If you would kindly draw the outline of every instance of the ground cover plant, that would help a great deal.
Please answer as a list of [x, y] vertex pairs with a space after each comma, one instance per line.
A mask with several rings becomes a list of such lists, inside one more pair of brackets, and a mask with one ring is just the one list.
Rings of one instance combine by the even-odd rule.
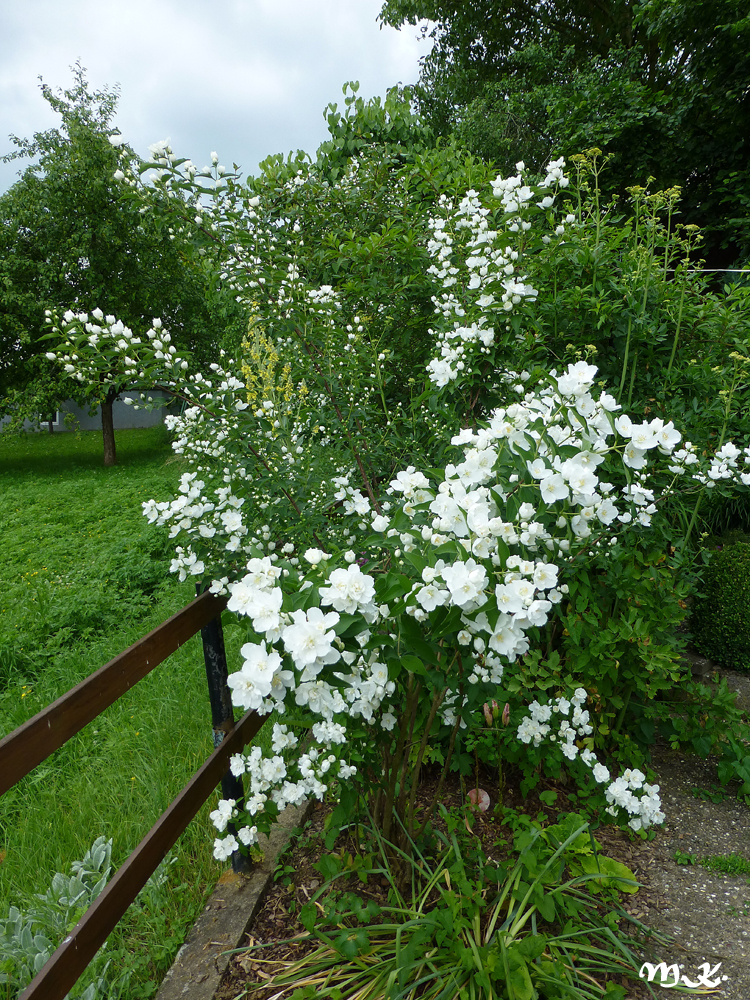
[[[520, 767], [528, 789], [544, 774], [567, 774], [594, 814], [643, 834], [664, 821], [658, 787], [648, 780], [648, 748], [658, 728], [678, 744], [701, 740], [702, 753], [723, 745], [740, 762], [744, 735], [732, 744], [726, 726], [731, 703], [706, 727], [697, 691], [684, 676], [676, 627], [684, 617], [685, 577], [701, 494], [746, 490], [750, 482], [750, 447], [728, 440], [747, 353], [724, 359], [737, 376], [728, 390], [706, 363], [727, 348], [726, 340], [691, 341], [705, 392], [715, 375], [720, 410], [692, 421], [689, 441], [665, 407], [651, 409], [646, 395], [657, 368], [679, 371], [688, 389], [674, 391], [678, 412], [691, 393], [681, 316], [705, 305], [686, 272], [670, 291], [665, 275], [687, 239], [670, 237], [672, 198], [633, 191], [634, 216], [624, 220], [599, 200], [597, 150], [588, 150], [572, 173], [560, 157], [535, 176], [519, 162], [512, 177], [491, 177], [472, 161], [456, 164], [454, 151], [402, 149], [392, 164], [389, 195], [409, 207], [409, 268], [396, 303], [416, 331], [405, 350], [392, 319], [393, 286], [383, 275], [394, 249], [382, 227], [369, 241], [367, 270], [354, 268], [351, 248], [333, 223], [326, 261], [307, 249], [309, 214], [322, 190], [329, 203], [372, 206], [368, 179], [378, 168], [366, 150], [338, 168], [296, 160], [243, 187], [217, 160], [201, 172], [156, 143], [153, 186], [139, 188], [140, 165], [123, 160], [120, 178], [146, 208], [194, 235], [197, 250], [246, 305], [250, 318], [247, 338], [203, 373], [173, 343], [161, 319], [137, 332], [98, 309], [50, 314], [50, 356], [84, 386], [130, 375], [133, 386], [167, 388], [187, 404], [181, 416], [166, 418], [188, 467], [175, 498], [144, 503], [149, 522], [167, 526], [176, 547], [171, 571], [226, 594], [244, 637], [241, 668], [230, 678], [236, 705], [283, 716], [273, 727], [270, 753], [257, 747], [232, 759], [232, 770], [248, 783], [243, 801], [222, 801], [212, 815], [217, 860], [251, 847], [286, 805], [331, 792], [339, 799], [330, 836], [366, 801], [397, 881], [433, 810], [418, 801], [419, 775], [426, 759], [468, 774], [477, 760]], [[747, 319], [741, 301], [719, 304], [728, 334], [746, 348]], [[557, 325], [569, 311], [581, 321], [574, 342]], [[653, 344], [646, 331], [657, 312], [666, 333]], [[678, 708], [669, 696], [676, 684], [687, 690], [689, 708]], [[678, 308], [674, 314], [649, 297], [654, 286]], [[623, 328], [604, 353], [615, 319]], [[624, 286], [626, 309], [615, 317]], [[587, 295], [573, 281], [585, 274]]]
[[[0, 610], [0, 733], [7, 734], [190, 601], [195, 591], [193, 583], [180, 584], [169, 575], [165, 545], [141, 516], [141, 503], [153, 490], [172, 489], [180, 477], [163, 427], [120, 432], [120, 465], [112, 469], [101, 468], [101, 437], [97, 432], [0, 436], [0, 489], [3, 499], [0, 575], [4, 586]], [[84, 858], [97, 836], [111, 842], [111, 865], [119, 866], [213, 748], [205, 675], [199, 639], [195, 638], [0, 799], [0, 923], [15, 907], [22, 916], [41, 908], [36, 894], [44, 895], [57, 871], [67, 875], [73, 862]], [[218, 873], [207, 848], [209, 802], [181, 838], [162, 879], [142, 895], [108, 943], [95, 977], [109, 964], [99, 996], [137, 998], [153, 995]], [[19, 968], [3, 953], [0, 970], [15, 977]], [[16, 987], [0, 985], [0, 996], [17, 996]], [[81, 912], [78, 904], [68, 916], [73, 924]], [[237, 647], [228, 631], [228, 649]]]
[[[469, 808], [443, 808], [433, 831], [433, 850], [413, 844], [403, 858], [410, 876], [400, 882], [392, 877], [391, 847], [373, 834], [366, 821], [333, 856], [323, 856], [315, 866], [324, 880], [299, 911], [300, 924], [309, 931], [295, 939], [294, 947], [308, 952], [295, 960], [281, 962], [259, 944], [242, 953], [242, 966], [271, 975], [271, 980], [247, 986], [249, 995], [313, 997], [314, 992], [341, 990], [340, 997], [494, 996], [588, 997], [621, 996], [620, 977], [638, 963], [631, 950], [636, 943], [619, 939], [616, 921], [602, 919], [599, 903], [617, 901], [617, 888], [634, 893], [637, 885], [626, 866], [607, 856], [581, 817], [569, 812], [559, 824], [507, 809], [503, 825], [479, 818]], [[345, 849], [361, 837], [367, 845], [351, 854]]]

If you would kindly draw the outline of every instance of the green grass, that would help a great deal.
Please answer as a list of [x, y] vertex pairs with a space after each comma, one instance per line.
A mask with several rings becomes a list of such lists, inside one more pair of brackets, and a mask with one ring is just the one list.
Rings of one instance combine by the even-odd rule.
[[[118, 467], [103, 468], [100, 436], [94, 433], [0, 437], [0, 582], [0, 735], [8, 733], [183, 606], [195, 595], [193, 583], [179, 584], [168, 572], [171, 548], [163, 530], [147, 524], [141, 513], [141, 501], [173, 495], [182, 469], [173, 459], [163, 428], [118, 432]], [[113, 864], [119, 866], [212, 750], [211, 721], [199, 638], [195, 637], [0, 800], [0, 917], [46, 889], [53, 875], [83, 856], [98, 834], [113, 839]], [[151, 996], [220, 871], [210, 854], [214, 834], [208, 820], [209, 802], [181, 839], [176, 861], [158, 907], [139, 910], [111, 940], [114, 968], [124, 960], [139, 965], [127, 998]], [[230, 667], [234, 643], [231, 629], [227, 639]]]

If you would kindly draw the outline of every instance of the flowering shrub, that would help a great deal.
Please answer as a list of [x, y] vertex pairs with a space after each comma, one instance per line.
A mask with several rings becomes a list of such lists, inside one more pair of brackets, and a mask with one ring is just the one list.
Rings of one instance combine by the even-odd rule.
[[[698, 489], [722, 480], [750, 484], [750, 452], [725, 443], [707, 462], [667, 419], [632, 419], [596, 381], [597, 367], [582, 360], [559, 369], [511, 370], [509, 360], [530, 339], [521, 330], [525, 308], [538, 297], [526, 274], [536, 252], [563, 238], [577, 217], [555, 203], [569, 184], [558, 159], [534, 185], [520, 163], [516, 177], [494, 181], [495, 207], [489, 210], [473, 189], [457, 202], [441, 197], [429, 226], [435, 317], [425, 392], [407, 409], [387, 396], [386, 356], [368, 336], [366, 317], [352, 315], [333, 286], [312, 287], [291, 260], [284, 269], [264, 267], [262, 253], [275, 259], [273, 226], [254, 224], [264, 208], [254, 196], [238, 214], [237, 199], [194, 210], [211, 230], [249, 228], [255, 256], [238, 235], [228, 276], [253, 311], [263, 298], [264, 317], [253, 321], [244, 359], [213, 364], [211, 378], [190, 371], [190, 360], [177, 355], [159, 321], [140, 339], [111, 317], [69, 313], [52, 328], [63, 340], [55, 355], [82, 381], [120, 365], [142, 386], [166, 388], [188, 404], [181, 415], [169, 417], [176, 451], [190, 463], [176, 499], [143, 504], [148, 519], [168, 527], [177, 547], [171, 571], [211, 582], [248, 632], [241, 667], [230, 679], [235, 705], [267, 714], [275, 710], [289, 721], [273, 729], [273, 757], [235, 755], [231, 768], [250, 782], [244, 802], [223, 801], [211, 816], [220, 834], [233, 820], [240, 844], [250, 846], [285, 806], [336, 788], [346, 813], [357, 795], [367, 795], [385, 838], [415, 835], [417, 779], [430, 739], [444, 739], [444, 777], [463, 729], [476, 724], [482, 707], [539, 647], [551, 624], [567, 615], [583, 559], [602, 566], [651, 524], [659, 506], [685, 480]], [[614, 780], [597, 755], [602, 740], [590, 724], [587, 690], [560, 677], [554, 702], [531, 701], [529, 716], [517, 725], [516, 739], [535, 748], [552, 740], [565, 760], [603, 786], [612, 816], [638, 830], [663, 820], [657, 789], [633, 768]], [[195, 180], [195, 172], [163, 147], [161, 184], [169, 199]], [[240, 846], [232, 833], [215, 841], [220, 860]], [[306, 726], [312, 736], [301, 755], [291, 728]], [[274, 374], [277, 360], [285, 365], [279, 382]]]

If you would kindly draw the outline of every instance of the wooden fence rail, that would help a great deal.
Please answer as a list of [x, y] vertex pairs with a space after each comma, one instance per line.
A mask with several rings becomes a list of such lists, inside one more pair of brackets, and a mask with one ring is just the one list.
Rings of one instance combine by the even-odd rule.
[[[220, 781], [224, 797], [241, 798], [242, 784], [228, 772], [229, 759], [255, 736], [265, 720], [250, 711], [235, 725], [226, 681], [227, 671], [220, 617], [227, 600], [206, 592], [12, 733], [0, 740], [0, 795], [5, 792], [119, 698], [198, 631], [202, 632], [216, 749], [154, 825], [21, 996], [19, 1000], [62, 1000], [80, 977], [139, 892]], [[242, 857], [233, 858], [236, 867], [242, 868]]]

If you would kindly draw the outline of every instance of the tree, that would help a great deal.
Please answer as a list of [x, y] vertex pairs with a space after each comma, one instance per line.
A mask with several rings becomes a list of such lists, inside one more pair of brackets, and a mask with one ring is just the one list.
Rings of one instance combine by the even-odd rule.
[[717, 265], [750, 255], [750, 213], [746, 196], [750, 155], [750, 21], [740, 0], [716, 0], [700, 3], [684, 0], [551, 0], [385, 0], [380, 20], [396, 27], [428, 17], [434, 25], [423, 29], [435, 42], [422, 67], [420, 106], [436, 130], [453, 131], [476, 153], [496, 160], [506, 174], [520, 158], [539, 169], [549, 155], [569, 155], [595, 145], [617, 156], [610, 173], [610, 192], [654, 177], [659, 188], [683, 185], [683, 222], [700, 225], [707, 233], [709, 248]]
[[61, 127], [37, 134], [30, 140], [11, 137], [18, 148], [4, 158], [37, 157], [38, 163], [27, 168], [19, 180], [0, 200], [0, 409], [14, 413], [16, 425], [44, 399], [49, 410], [68, 397], [102, 407], [106, 465], [115, 463], [111, 416], [117, 387], [110, 386], [106, 394], [81, 397], [81, 387], [62, 377], [44, 360], [45, 309], [100, 309], [134, 326], [148, 325], [156, 315], [169, 324], [176, 342], [208, 361], [215, 352], [214, 313], [222, 308], [234, 321], [242, 314], [234, 301], [214, 296], [200, 267], [179, 238], [145, 212], [116, 178], [124, 159], [134, 157], [113, 126], [118, 96], [117, 88], [90, 91], [82, 65], [73, 66], [74, 83], [71, 89], [56, 93], [42, 81], [41, 88], [45, 100], [62, 118]]

